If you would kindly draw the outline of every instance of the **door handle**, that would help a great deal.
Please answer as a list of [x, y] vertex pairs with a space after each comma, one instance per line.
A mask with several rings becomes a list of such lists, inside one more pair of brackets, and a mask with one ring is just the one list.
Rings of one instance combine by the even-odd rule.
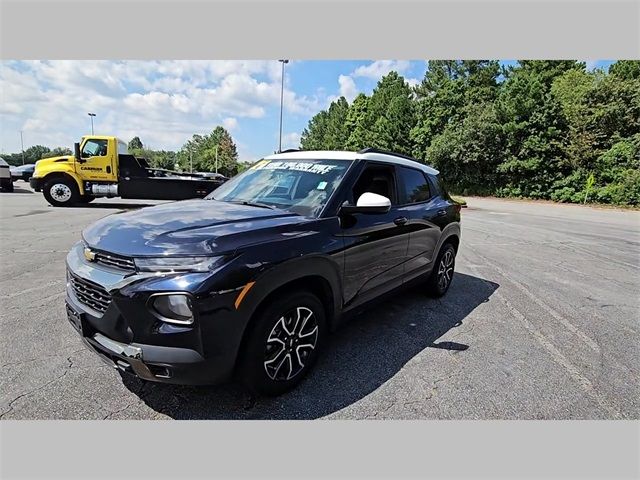
[[446, 210], [440, 210], [437, 212], [437, 216], [445, 216], [447, 214]]
[[405, 225], [408, 221], [409, 220], [405, 217], [399, 217], [394, 220], [395, 225], [400, 226]]

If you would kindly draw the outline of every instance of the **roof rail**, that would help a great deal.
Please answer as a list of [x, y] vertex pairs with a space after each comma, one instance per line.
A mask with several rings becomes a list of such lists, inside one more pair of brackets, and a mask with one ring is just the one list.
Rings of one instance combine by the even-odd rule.
[[298, 152], [303, 150], [296, 148], [289, 148], [291, 149], [282, 150], [276, 153], [281, 153]]
[[406, 155], [388, 151], [372, 147], [368, 147], [356, 152], [359, 154], [372, 153], [376, 153], [394, 156], [421, 163], [423, 163], [413, 157]]

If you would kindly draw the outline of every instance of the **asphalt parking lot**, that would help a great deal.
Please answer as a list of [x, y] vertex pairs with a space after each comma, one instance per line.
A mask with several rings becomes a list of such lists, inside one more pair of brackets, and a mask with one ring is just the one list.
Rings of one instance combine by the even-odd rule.
[[538, 203], [471, 198], [463, 214], [463, 237], [453, 283], [447, 296], [437, 301], [426, 297], [416, 288], [400, 293], [358, 317], [335, 334], [312, 374], [295, 390], [277, 399], [252, 398], [238, 385], [191, 388], [146, 383], [118, 374], [85, 348], [64, 316], [65, 255], [84, 227], [102, 216], [154, 202], [99, 199], [87, 206], [66, 209], [49, 207], [42, 195], [31, 191], [26, 183], [18, 181], [14, 193], [0, 193], [0, 299], [0, 419], [311, 419], [319, 417], [349, 419], [638, 419], [640, 415], [640, 212]]

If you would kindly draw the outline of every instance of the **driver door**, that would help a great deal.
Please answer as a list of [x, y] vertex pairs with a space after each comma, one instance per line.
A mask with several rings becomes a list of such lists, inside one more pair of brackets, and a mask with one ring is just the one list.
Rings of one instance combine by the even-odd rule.
[[110, 147], [107, 139], [88, 138], [83, 144], [81, 148], [81, 162], [76, 165], [76, 172], [81, 174], [83, 180], [96, 181], [105, 181], [114, 180], [112, 175], [113, 167], [112, 163], [113, 153], [109, 151]]
[[385, 196], [391, 200], [391, 209], [385, 214], [358, 213], [341, 216], [342, 233], [345, 248], [343, 284], [345, 305], [354, 306], [378, 296], [402, 284], [405, 265], [408, 258], [409, 236], [408, 220], [410, 216], [405, 207], [398, 205], [398, 193], [395, 166], [386, 164], [368, 163], [363, 170], [350, 193], [349, 203], [354, 204], [365, 191]]

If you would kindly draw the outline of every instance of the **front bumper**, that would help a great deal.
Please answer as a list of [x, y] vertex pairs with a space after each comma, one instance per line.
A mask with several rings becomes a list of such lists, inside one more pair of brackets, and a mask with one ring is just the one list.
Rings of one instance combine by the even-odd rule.
[[39, 192], [42, 190], [42, 184], [43, 179], [38, 177], [30, 177], [29, 182], [30, 186], [34, 191]]
[[143, 379], [158, 382], [191, 385], [206, 385], [224, 382], [232, 375], [242, 335], [241, 321], [234, 317], [233, 299], [227, 295], [206, 295], [205, 299], [195, 295], [196, 320], [192, 326], [178, 326], [165, 323], [153, 315], [146, 306], [149, 296], [160, 291], [176, 291], [175, 282], [185, 280], [184, 274], [179, 279], [162, 277], [152, 274], [127, 274], [92, 264], [84, 259], [82, 252], [83, 246], [79, 242], [67, 256], [67, 267], [70, 273], [101, 286], [111, 295], [111, 302], [104, 312], [98, 312], [79, 299], [71, 285], [67, 286], [66, 302], [68, 319], [88, 347], [110, 366]]

